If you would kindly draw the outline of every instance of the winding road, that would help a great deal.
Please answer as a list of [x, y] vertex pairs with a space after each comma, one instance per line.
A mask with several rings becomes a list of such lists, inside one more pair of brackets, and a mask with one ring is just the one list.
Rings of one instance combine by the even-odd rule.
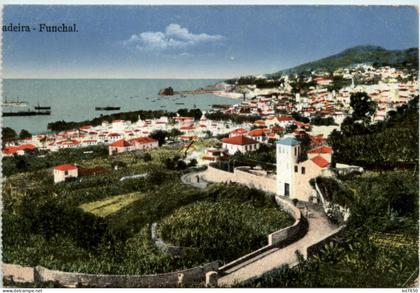
[[[298, 260], [295, 252], [299, 251], [306, 259], [307, 255], [307, 248], [323, 239], [329, 235], [337, 231], [338, 227], [330, 223], [321, 207], [313, 204], [306, 204], [309, 209], [309, 217], [307, 217], [309, 225], [307, 233], [302, 238], [283, 248], [273, 248], [228, 270], [224, 271], [224, 275], [219, 277], [218, 282], [218, 286], [223, 287], [227, 287], [253, 279], [282, 266], [286, 264], [290, 266], [297, 264]], [[210, 183], [203, 180], [202, 176], [205, 171], [184, 174], [180, 179], [184, 184], [188, 184], [204, 190]], [[302, 202], [297, 206], [302, 211], [305, 206]]]

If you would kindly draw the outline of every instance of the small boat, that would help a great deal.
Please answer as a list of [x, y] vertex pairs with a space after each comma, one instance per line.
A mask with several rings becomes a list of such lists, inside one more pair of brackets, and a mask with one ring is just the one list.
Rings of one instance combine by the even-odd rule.
[[51, 110], [51, 107], [49, 106], [40, 106], [38, 102], [37, 106], [34, 107], [35, 110]]
[[164, 108], [167, 106], [163, 105], [159, 107]]
[[50, 115], [51, 113], [51, 111], [34, 111], [29, 110], [25, 111], [9, 112], [3, 112], [2, 115], [3, 117], [20, 116], [28, 116], [45, 115]]
[[27, 102], [23, 101], [19, 101], [19, 96], [15, 101], [11, 100], [8, 100], [6, 96], [5, 99], [2, 104], [4, 106], [14, 107], [18, 107], [27, 106], [28, 104]]
[[116, 110], [120, 110], [120, 107], [117, 107], [107, 106], [105, 107], [95, 107], [95, 110], [98, 111], [109, 111]]
[[176, 105], [184, 105], [186, 103], [178, 102], [177, 101]]

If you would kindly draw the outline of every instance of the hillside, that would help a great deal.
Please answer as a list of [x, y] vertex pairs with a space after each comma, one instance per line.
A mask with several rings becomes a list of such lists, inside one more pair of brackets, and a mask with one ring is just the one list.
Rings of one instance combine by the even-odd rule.
[[382, 66], [391, 65], [398, 68], [402, 67], [407, 68], [418, 68], [418, 48], [411, 48], [404, 50], [387, 50], [381, 47], [367, 45], [369, 46], [358, 46], [344, 50], [340, 53], [315, 61], [307, 63], [291, 68], [283, 70], [267, 75], [267, 76], [275, 78], [285, 73], [299, 73], [322, 70], [332, 71], [342, 67], [350, 66], [359, 63], [371, 63], [378, 66]]

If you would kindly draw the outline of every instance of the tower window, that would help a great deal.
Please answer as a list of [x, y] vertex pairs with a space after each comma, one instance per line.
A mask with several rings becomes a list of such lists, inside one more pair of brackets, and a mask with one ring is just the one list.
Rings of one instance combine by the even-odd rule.
[[298, 166], [296, 165], [295, 164], [294, 169], [295, 173], [298, 173]]
[[305, 174], [305, 167], [302, 167], [301, 169], [301, 173], [304, 174]]

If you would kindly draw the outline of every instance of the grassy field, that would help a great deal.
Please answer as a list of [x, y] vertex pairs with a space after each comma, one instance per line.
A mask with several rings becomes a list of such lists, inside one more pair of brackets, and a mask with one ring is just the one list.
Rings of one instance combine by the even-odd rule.
[[144, 197], [144, 194], [137, 192], [132, 193], [114, 196], [101, 200], [83, 204], [78, 207], [82, 208], [86, 212], [88, 212], [100, 217], [106, 217], [114, 213], [136, 201]]

